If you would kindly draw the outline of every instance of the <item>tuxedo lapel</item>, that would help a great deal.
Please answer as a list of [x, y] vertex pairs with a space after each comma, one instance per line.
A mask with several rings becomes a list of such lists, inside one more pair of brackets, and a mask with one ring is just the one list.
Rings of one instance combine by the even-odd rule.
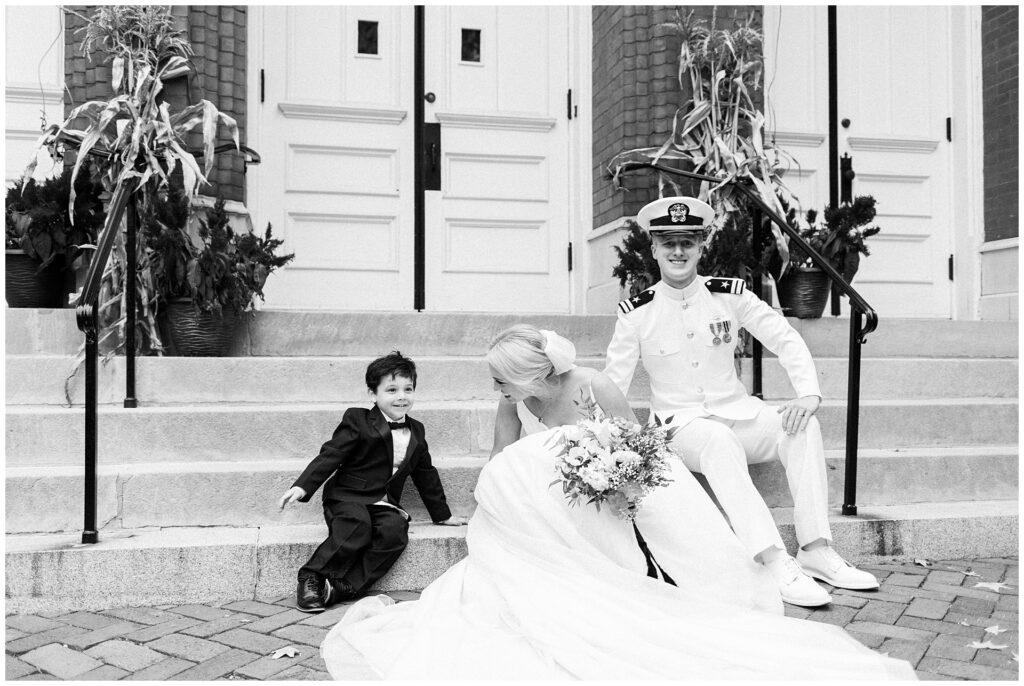
[[372, 427], [385, 441], [387, 456], [392, 463], [393, 470], [394, 448], [393, 440], [390, 427], [386, 418], [378, 407], [375, 404], [368, 416]]

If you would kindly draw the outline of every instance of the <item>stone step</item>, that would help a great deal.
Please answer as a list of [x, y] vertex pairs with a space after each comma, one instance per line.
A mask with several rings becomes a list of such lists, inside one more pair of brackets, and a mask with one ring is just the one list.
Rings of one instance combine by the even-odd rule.
[[[335, 429], [346, 406], [328, 403], [223, 404], [126, 408], [105, 405], [98, 412], [99, 459], [102, 464], [302, 458], [308, 460]], [[866, 400], [861, 403], [859, 441], [860, 448], [900, 448], [937, 446], [1010, 445], [1018, 441], [1017, 399], [966, 398], [919, 400]], [[47, 406], [8, 406], [6, 416], [6, 466], [80, 465], [84, 443], [84, 409]], [[418, 402], [413, 415], [425, 424], [432, 453], [452, 457], [490, 452], [493, 439], [494, 402]], [[825, 400], [818, 413], [827, 450], [845, 446], [845, 406], [841, 401]], [[645, 420], [648, 412], [642, 403], [633, 403], [639, 418]]]
[[[397, 347], [415, 358], [434, 355], [481, 356], [494, 335], [515, 322], [526, 322], [561, 333], [575, 342], [580, 356], [603, 356], [614, 327], [614, 314], [571, 315], [520, 314], [300, 311], [265, 309], [238, 331], [231, 354], [235, 356], [377, 356]], [[883, 319], [862, 350], [863, 357], [993, 357], [1014, 358], [1018, 357], [1018, 329], [1014, 321], [956, 321], [936, 319]], [[76, 327], [74, 309], [6, 309], [6, 353], [11, 354], [74, 354], [82, 345], [83, 337]], [[828, 317], [820, 319], [789, 319], [805, 338], [813, 354], [823, 357], [846, 357], [849, 346], [849, 319]]]
[[[99, 467], [97, 513], [99, 529], [106, 531], [152, 527], [222, 526], [268, 526], [317, 523], [323, 520], [319, 493], [309, 503], [290, 506], [282, 513], [276, 503], [307, 463], [302, 459], [229, 462], [150, 463]], [[976, 500], [1008, 500], [1018, 498], [1018, 455], [1016, 446], [982, 448], [942, 448], [891, 450], [862, 450], [858, 456], [857, 505], [865, 506]], [[6, 533], [75, 531], [82, 529], [83, 467], [37, 467], [6, 468]], [[473, 492], [486, 455], [435, 459], [452, 512], [468, 517], [476, 507]], [[790, 507], [793, 500], [780, 462], [750, 466], [752, 479], [770, 507]], [[846, 461], [841, 451], [828, 451], [830, 503], [842, 503]], [[410, 480], [401, 501], [416, 521], [429, 521], [428, 515]], [[168, 507], [168, 503], [188, 505]]]
[[[136, 396], [142, 405], [230, 402], [364, 402], [367, 397], [363, 376], [370, 357], [286, 357], [188, 358], [148, 357], [136, 360]], [[861, 398], [1017, 397], [1018, 384], [1018, 359], [915, 358], [870, 358], [862, 361]], [[485, 361], [480, 357], [425, 357], [417, 359], [418, 381], [417, 397], [421, 400], [442, 401], [496, 400], [497, 396]], [[65, 384], [74, 360], [68, 356], [8, 355], [6, 359], [6, 401], [8, 405], [66, 405]], [[820, 358], [815, 361], [824, 398], [846, 398], [849, 362], [843, 358]], [[99, 366], [98, 395], [101, 404], [121, 404], [124, 398], [125, 358], [115, 358]], [[765, 398], [789, 398], [794, 391], [777, 358], [764, 360], [763, 385]], [[642, 365], [638, 366], [630, 394], [631, 399], [643, 400], [649, 397], [649, 381]], [[67, 388], [75, 405], [84, 404], [84, 371], [79, 370]], [[580, 358], [579, 364], [599, 369], [604, 367], [604, 357]], [[743, 359], [741, 374], [749, 389], [751, 381], [751, 360]]]
[[[16, 613], [62, 612], [125, 606], [225, 602], [247, 599], [272, 600], [294, 593], [296, 571], [323, 538], [327, 529], [322, 524], [256, 527], [225, 527], [133, 529], [103, 536], [97, 545], [81, 545], [79, 534], [9, 535], [5, 537], [6, 585], [6, 611]], [[971, 502], [862, 507], [857, 517], [830, 516], [836, 546], [851, 561], [861, 564], [918, 557], [944, 559], [1015, 556], [1018, 551], [1018, 504], [1014, 501], [975, 501]], [[410, 545], [396, 565], [377, 585], [380, 590], [420, 590], [466, 554], [466, 529], [414, 524], [410, 532]], [[790, 551], [796, 550], [790, 509], [775, 509], [775, 516]]]

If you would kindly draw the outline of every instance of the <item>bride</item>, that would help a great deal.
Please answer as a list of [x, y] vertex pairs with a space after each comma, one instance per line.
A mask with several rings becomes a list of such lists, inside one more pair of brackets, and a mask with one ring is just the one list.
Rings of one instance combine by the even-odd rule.
[[603, 414], [635, 419], [626, 399], [604, 373], [575, 366], [573, 344], [554, 333], [519, 324], [498, 335], [486, 356], [500, 399], [492, 458], [480, 474], [475, 493], [477, 508], [467, 531], [468, 555], [428, 586], [417, 601], [395, 604], [385, 596], [368, 597], [353, 605], [323, 641], [322, 654], [333, 677], [343, 678], [354, 656], [386, 679], [689, 679], [915, 679], [908, 663], [877, 655], [834, 626], [786, 617], [775, 585], [763, 567], [750, 559], [709, 497], [682, 464], [673, 465], [672, 484], [655, 490], [642, 503], [636, 522], [657, 562], [676, 585], [647, 576], [647, 565], [630, 523], [615, 516], [608, 508], [570, 507], [554, 480], [559, 427], [576, 423], [589, 399]]

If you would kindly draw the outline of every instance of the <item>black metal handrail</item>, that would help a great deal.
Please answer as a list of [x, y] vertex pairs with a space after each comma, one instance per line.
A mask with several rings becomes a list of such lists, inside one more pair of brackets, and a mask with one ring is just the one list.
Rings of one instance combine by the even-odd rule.
[[[138, 226], [138, 218], [135, 194], [139, 186], [138, 177], [131, 177], [116, 188], [108, 206], [110, 210], [98, 237], [92, 259], [87, 270], [82, 289], [75, 302], [77, 326], [85, 335], [85, 409], [84, 506], [83, 543], [95, 543], [99, 540], [96, 525], [96, 471], [98, 450], [97, 415], [98, 312], [99, 308], [98, 298], [103, 274], [123, 218], [128, 217], [126, 318], [126, 397], [124, 403], [125, 408], [138, 407], [135, 395], [135, 349], [134, 338], [136, 318], [135, 305], [135, 243]], [[232, 143], [214, 147], [214, 154], [235, 150], [246, 155], [246, 164], [260, 164], [260, 155], [246, 146], [236, 146]], [[66, 145], [76, 148], [80, 141], [77, 137], [64, 135], [57, 138]], [[92, 148], [88, 154], [110, 160], [111, 152], [101, 148]], [[196, 158], [204, 158], [205, 150], [188, 151]]]
[[[861, 347], [866, 341], [866, 336], [877, 329], [878, 319], [877, 313], [867, 302], [820, 253], [813, 248], [771, 207], [741, 179], [728, 180], [679, 169], [656, 163], [636, 161], [624, 163], [617, 168], [619, 174], [646, 169], [651, 169], [711, 183], [717, 186], [729, 185], [740, 191], [786, 235], [808, 254], [815, 265], [825, 271], [833, 284], [850, 299], [850, 335], [849, 348], [845, 469], [843, 515], [857, 515], [856, 495], [857, 452], [858, 448]], [[755, 339], [754, 352], [754, 392], [761, 390], [761, 347]], [[755, 216], [755, 226], [760, 225], [760, 218]], [[755, 293], [761, 297], [759, 283]]]

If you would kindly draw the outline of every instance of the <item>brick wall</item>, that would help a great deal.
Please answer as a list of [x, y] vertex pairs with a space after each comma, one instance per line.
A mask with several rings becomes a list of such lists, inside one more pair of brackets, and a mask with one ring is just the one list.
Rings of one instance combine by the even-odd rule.
[[[687, 95], [681, 92], [677, 76], [679, 40], [671, 28], [659, 25], [673, 19], [677, 9], [681, 12], [695, 11], [697, 16], [710, 21], [714, 7], [710, 6], [685, 7], [647, 6], [593, 6], [593, 184], [594, 226], [598, 227], [624, 216], [632, 216], [646, 203], [658, 197], [657, 176], [652, 174], [637, 174], [625, 179], [623, 186], [626, 190], [617, 190], [605, 176], [608, 162], [618, 153], [629, 149], [662, 145], [671, 132], [674, 114]], [[719, 9], [718, 22], [731, 22], [734, 15], [744, 17], [753, 12], [758, 24], [762, 15], [761, 6], [741, 6]]]
[[1018, 154], [1019, 128], [1018, 73], [1019, 66], [1018, 35], [1018, 8], [1014, 6], [982, 6], [982, 44], [984, 159], [984, 232], [986, 242], [1018, 236]]
[[[246, 64], [247, 8], [243, 6], [181, 6], [172, 6], [172, 12], [192, 43], [196, 73], [190, 78], [188, 98], [192, 103], [206, 98], [238, 122], [241, 142], [246, 142]], [[84, 19], [70, 13], [65, 15], [65, 76], [70, 95], [66, 106], [66, 114], [75, 106], [92, 99], [106, 99], [112, 96], [110, 67], [102, 55], [93, 55], [91, 60], [81, 53], [82, 34], [76, 31], [86, 24]], [[215, 195], [220, 192], [229, 200], [244, 201], [244, 162], [239, 154], [227, 153], [219, 156], [209, 177], [212, 186], [202, 190], [203, 194]], [[91, 16], [94, 8], [90, 6], [72, 6], [72, 10], [86, 17]], [[189, 142], [189, 147], [198, 147], [202, 140], [197, 133]], [[220, 142], [231, 142], [230, 136], [222, 130]]]

